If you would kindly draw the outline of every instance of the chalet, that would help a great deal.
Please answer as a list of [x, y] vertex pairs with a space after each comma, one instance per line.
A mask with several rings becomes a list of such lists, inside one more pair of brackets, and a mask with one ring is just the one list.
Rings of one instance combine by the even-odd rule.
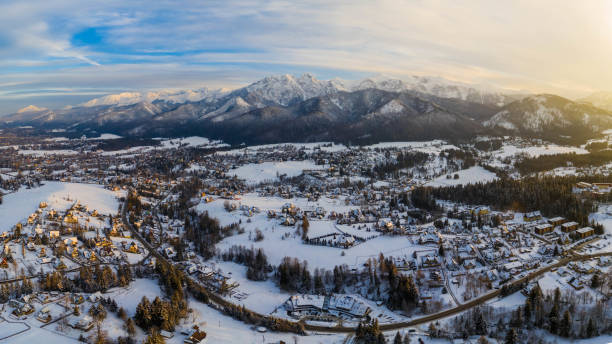
[[542, 224], [535, 226], [535, 233], [540, 234], [538, 235], [543, 235], [545, 234], [553, 231], [553, 225], [552, 225], [548, 223], [546, 224]]
[[594, 234], [594, 229], [590, 227], [585, 227], [578, 229], [576, 232], [579, 238], [585, 238], [590, 236]]
[[570, 232], [575, 231], [578, 227], [579, 224], [575, 222], [571, 221], [573, 222], [567, 222], [562, 224], [561, 226], [561, 230], [564, 232]]
[[71, 323], [70, 324], [71, 327], [84, 331], [89, 331], [94, 326], [94, 322], [92, 318], [87, 315], [80, 319], [75, 319], [75, 321]]
[[36, 317], [36, 319], [44, 323], [48, 323], [50, 322], [52, 318], [50, 314], [50, 311], [48, 307], [43, 307], [38, 313]]
[[532, 211], [534, 212], [525, 213], [523, 219], [525, 220], [523, 221], [530, 222], [537, 221], [543, 218], [540, 211]]
[[568, 282], [568, 284], [574, 288], [574, 289], [579, 290], [583, 289], [584, 285], [585, 285], [583, 281], [579, 278], [575, 277], [572, 277]]
[[205, 331], [200, 330], [198, 326], [194, 326], [194, 330], [192, 334], [187, 338], [184, 340], [184, 344], [205, 344], [206, 342], [206, 337], [207, 335]]
[[548, 220], [548, 223], [553, 226], [558, 226], [565, 222], [565, 218], [561, 217], [555, 217]]
[[433, 267], [441, 265], [440, 264], [440, 263], [436, 257], [428, 254], [428, 255], [421, 256], [421, 264], [423, 268]]

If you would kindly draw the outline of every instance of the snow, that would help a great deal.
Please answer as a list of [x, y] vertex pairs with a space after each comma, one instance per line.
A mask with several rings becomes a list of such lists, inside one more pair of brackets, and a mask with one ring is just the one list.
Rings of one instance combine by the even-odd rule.
[[510, 309], [514, 309], [519, 306], [525, 305], [525, 296], [518, 292], [512, 294], [502, 298], [495, 299], [487, 303], [489, 306], [505, 308]]
[[404, 106], [398, 101], [394, 99], [385, 104], [385, 105], [378, 110], [382, 114], [389, 114], [402, 112], [404, 110]]
[[494, 151], [492, 155], [500, 159], [513, 156], [519, 154], [526, 154], [531, 157], [538, 157], [542, 155], [551, 155], [567, 153], [586, 154], [590, 153], [588, 151], [582, 148], [569, 146], [561, 146], [554, 144], [547, 144], [549, 145], [534, 146], [518, 147], [514, 145], [503, 145], [500, 150]]
[[214, 99], [226, 94], [227, 90], [223, 89], [215, 90], [210, 90], [206, 88], [191, 90], [165, 90], [146, 92], [124, 92], [105, 96], [93, 99], [82, 104], [79, 106], [89, 107], [105, 105], [125, 106], [143, 102], [148, 102], [150, 103], [157, 100], [162, 100], [177, 103], [183, 103], [189, 101], [198, 101], [207, 98]]
[[149, 279], [136, 279], [126, 288], [114, 288], [109, 291], [109, 295], [103, 295], [106, 297], [110, 297], [115, 300], [118, 304], [125, 309], [128, 316], [132, 317], [135, 313], [136, 307], [143, 297], [146, 296], [151, 301], [157, 296], [161, 296], [163, 295], [157, 280]]
[[97, 137], [88, 138], [88, 140], [106, 140], [119, 139], [123, 137], [118, 135], [108, 133], [104, 133]]
[[[448, 179], [445, 174], [425, 184], [427, 186], [439, 187], [459, 185], [479, 183], [480, 182], [484, 183], [492, 181], [497, 179], [496, 175], [480, 166], [473, 166], [473, 167], [463, 170], [458, 171], [450, 174], [452, 178]], [[453, 179], [456, 173], [459, 177], [458, 179]]]
[[612, 205], [607, 204], [603, 204], [598, 207], [598, 211], [589, 215], [589, 221], [594, 221], [603, 225], [606, 234], [612, 234]]
[[[82, 343], [78, 341], [78, 340], [61, 335], [54, 332], [45, 328], [32, 327], [31, 329], [25, 332], [10, 338], [3, 342], [9, 344], [22, 344], [41, 343], [42, 341], [46, 344]], [[0, 332], [2, 332], [1, 328]]]
[[236, 155], [257, 153], [257, 151], [264, 150], [279, 150], [288, 147], [293, 147], [297, 150], [303, 149], [306, 151], [312, 152], [317, 149], [327, 152], [337, 152], [346, 150], [348, 148], [342, 144], [337, 144], [329, 142], [315, 142], [313, 143], [291, 143], [269, 144], [263, 145], [249, 146], [245, 148], [236, 149], [215, 153], [222, 155]]
[[223, 144], [221, 141], [215, 140], [211, 140], [207, 138], [196, 136], [192, 136], [190, 137], [183, 138], [164, 140], [161, 143], [162, 147], [167, 148], [175, 148], [179, 146], [195, 147], [206, 146], [217, 147], [228, 146], [227, 144]]
[[227, 298], [232, 302], [236, 304], [244, 305], [248, 308], [262, 314], [269, 314], [274, 312], [276, 308], [288, 299], [291, 295], [279, 289], [271, 278], [266, 281], [251, 281], [246, 278], [246, 267], [232, 262], [225, 262], [221, 261], [216, 264], [220, 267], [224, 274], [230, 274], [233, 281], [239, 283], [239, 287], [235, 291], [242, 294], [240, 298]]
[[453, 145], [448, 145], [445, 141], [441, 140], [432, 140], [430, 141], [413, 141], [387, 142], [383, 142], [363, 147], [369, 149], [374, 149], [381, 148], [379, 149], [396, 148], [411, 148], [416, 149], [420, 148], [433, 147], [439, 148], [442, 147], [447, 147], [442, 149], [459, 149]]
[[303, 170], [319, 170], [326, 169], [327, 165], [317, 165], [312, 161], [294, 161], [278, 162], [265, 162], [258, 164], [247, 164], [231, 170], [228, 173], [228, 175], [237, 177], [241, 179], [245, 179], [248, 183], [255, 184], [263, 182], [276, 180], [281, 175], [285, 175], [288, 177], [293, 177], [302, 174]]
[[24, 220], [37, 209], [40, 202], [43, 201], [47, 202], [49, 207], [58, 210], [66, 210], [77, 200], [102, 214], [113, 214], [118, 212], [118, 202], [117, 197], [121, 196], [123, 192], [115, 192], [105, 189], [101, 186], [92, 184], [69, 183], [49, 181], [44, 186], [28, 189], [23, 188], [16, 192], [4, 195], [2, 204], [0, 204], [0, 216], [3, 220], [0, 226], [0, 230], [9, 230], [17, 223]]
[[[252, 329], [252, 325], [248, 325], [224, 315], [202, 303], [190, 299], [190, 307], [194, 309], [194, 313], [195, 323], [203, 324], [203, 328], [207, 333], [207, 337], [208, 343], [223, 344], [232, 344], [236, 343], [247, 344], [270, 343], [277, 343], [281, 340], [287, 343], [294, 343], [294, 337], [297, 337], [300, 344], [313, 344], [317, 343], [336, 344], [342, 344], [347, 334], [328, 334], [303, 336], [299, 336], [289, 333], [278, 333], [274, 332], [258, 333]], [[183, 342], [183, 336], [179, 335], [175, 335], [175, 337], [166, 341], [169, 344], [178, 344]]]
[[34, 105], [30, 105], [28, 106], [27, 106], [18, 110], [17, 113], [36, 112], [38, 112], [48, 110], [47, 108], [42, 107], [38, 107]]

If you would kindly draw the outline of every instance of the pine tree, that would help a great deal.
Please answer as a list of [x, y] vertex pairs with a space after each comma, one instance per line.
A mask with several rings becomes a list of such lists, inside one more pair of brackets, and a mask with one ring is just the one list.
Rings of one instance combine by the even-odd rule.
[[477, 344], [490, 344], [490, 342], [483, 336], [479, 337], [479, 338], [477, 342]]
[[516, 330], [513, 328], [511, 328], [507, 333], [504, 344], [517, 344], [518, 342], [518, 338]]
[[591, 282], [591, 287], [595, 289], [599, 288], [600, 284], [601, 285], [599, 273], [598, 275], [597, 273], [593, 275]]
[[487, 325], [484, 319], [481, 311], [477, 308], [475, 312], [474, 326], [475, 334], [484, 335], [487, 333]]
[[395, 336], [394, 339], [393, 343], [396, 344], [402, 344], [402, 338], [400, 332], [398, 331]]
[[550, 313], [549, 314], [549, 329], [551, 333], [556, 334], [557, 334], [559, 325], [559, 320], [558, 307], [556, 303], [554, 303]]
[[125, 329], [126, 331], [130, 336], [134, 336], [136, 332], [135, 328], [135, 324], [132, 318], [128, 318], [125, 323]]
[[308, 238], [309, 224], [309, 222], [307, 216], [305, 216], [303, 217], [302, 226], [302, 239], [305, 240]]
[[592, 319], [593, 318], [589, 318], [588, 324], [586, 330], [586, 335], [588, 339], [597, 335], [597, 330]]
[[530, 298], [526, 298], [525, 302], [524, 311], [524, 317], [526, 322], [530, 321], [532, 310], [531, 302]]
[[571, 326], [572, 326], [570, 314], [568, 310], [566, 310], [563, 315], [563, 317], [560, 324], [559, 332], [560, 336], [565, 337], [570, 337], [571, 333]]

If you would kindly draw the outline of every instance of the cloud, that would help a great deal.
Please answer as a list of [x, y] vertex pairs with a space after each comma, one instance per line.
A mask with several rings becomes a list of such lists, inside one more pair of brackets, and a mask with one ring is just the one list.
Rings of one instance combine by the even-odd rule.
[[612, 3], [598, 0], [580, 3], [548, 0], [503, 2], [479, 0], [468, 2], [434, 0], [326, 1], [272, 1], [238, 0], [216, 1], [183, 0], [135, 1], [26, 0], [0, 4], [0, 73], [4, 86], [0, 84], [0, 101], [17, 91], [29, 90], [34, 95], [40, 89], [93, 89], [98, 91], [203, 86], [238, 86], [270, 73], [297, 73], [310, 70], [320, 77], [357, 77], [379, 72], [400, 77], [413, 74], [443, 76], [454, 80], [536, 91], [556, 92], [568, 96], [579, 95], [598, 89], [608, 89], [612, 81], [612, 71], [606, 66], [612, 55]]

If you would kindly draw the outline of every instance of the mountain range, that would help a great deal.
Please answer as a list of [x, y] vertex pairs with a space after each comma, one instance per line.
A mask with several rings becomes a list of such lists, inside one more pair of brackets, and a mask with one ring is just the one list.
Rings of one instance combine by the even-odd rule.
[[553, 95], [528, 95], [453, 82], [440, 78], [414, 76], [405, 80], [377, 77], [351, 82], [338, 79], [319, 80], [309, 73], [298, 77], [287, 75], [270, 76], [235, 90], [212, 90], [208, 89], [149, 92], [126, 92], [94, 99], [79, 105], [57, 110], [52, 110], [30, 106], [0, 119], [5, 127], [32, 126], [41, 130], [61, 129], [73, 135], [106, 133], [143, 137], [200, 135], [235, 144], [244, 143], [252, 144], [291, 141], [306, 141], [327, 140], [363, 143], [383, 141], [435, 139], [463, 139], [483, 134], [514, 134], [546, 138], [554, 142], [593, 136], [612, 125], [612, 115], [608, 110], [597, 108], [586, 100], [576, 102]]

